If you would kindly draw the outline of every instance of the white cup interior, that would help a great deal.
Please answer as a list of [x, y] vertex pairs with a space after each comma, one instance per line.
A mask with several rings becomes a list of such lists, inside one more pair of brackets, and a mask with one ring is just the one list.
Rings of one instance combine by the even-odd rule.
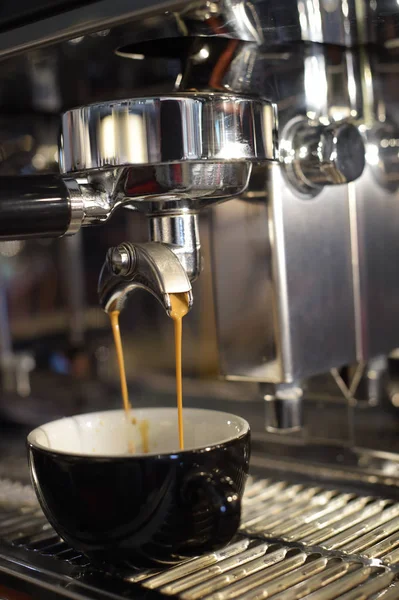
[[[115, 410], [92, 413], [69, 417], [48, 423], [33, 430], [28, 437], [28, 442], [38, 447], [61, 453], [95, 456], [109, 456], [128, 455], [129, 442], [134, 444], [134, 455], [148, 453], [152, 454], [177, 453], [179, 448], [177, 417], [177, 408], [147, 408], [132, 411], [128, 420], [123, 410]], [[233, 439], [246, 433], [250, 427], [245, 420], [235, 415], [211, 410], [189, 408], [184, 410], [184, 450], [207, 448]], [[143, 428], [147, 430], [147, 445], [143, 434]]]

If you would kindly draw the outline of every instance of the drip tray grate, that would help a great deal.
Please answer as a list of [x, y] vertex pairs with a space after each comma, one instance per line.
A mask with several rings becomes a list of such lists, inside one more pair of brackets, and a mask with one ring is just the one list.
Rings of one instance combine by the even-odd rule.
[[399, 565], [399, 502], [371, 496], [360, 496], [353, 493], [343, 493], [339, 491], [301, 485], [290, 485], [285, 482], [275, 482], [268, 480], [251, 480], [247, 488], [244, 504], [241, 528], [247, 535], [299, 544], [305, 548], [319, 549], [350, 556], [356, 555], [364, 559], [379, 559], [383, 565], [392, 566]]
[[246, 489], [240, 533], [228, 547], [220, 551], [188, 561], [162, 571], [150, 570], [135, 572], [121, 581], [92, 571], [86, 558], [72, 549], [60, 539], [45, 519], [38, 505], [33, 501], [31, 488], [20, 486], [20, 505], [16, 501], [18, 489], [10, 482], [0, 482], [3, 498], [7, 496], [7, 486], [13, 491], [11, 506], [0, 502], [0, 571], [18, 576], [49, 589], [55, 588], [60, 596], [73, 598], [138, 597], [177, 597], [183, 600], [226, 600], [236, 598], [251, 600], [270, 598], [274, 600], [399, 600], [399, 504], [391, 500], [305, 485], [267, 479], [250, 479]]

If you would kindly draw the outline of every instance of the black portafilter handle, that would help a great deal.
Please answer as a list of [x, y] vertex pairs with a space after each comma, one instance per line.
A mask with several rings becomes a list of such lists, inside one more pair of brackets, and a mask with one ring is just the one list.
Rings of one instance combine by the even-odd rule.
[[46, 237], [59, 237], [67, 233], [73, 233], [78, 230], [79, 226], [75, 228], [74, 219], [74, 203], [73, 194], [61, 177], [54, 175], [34, 175], [30, 176], [0, 177], [0, 240], [13, 240]]

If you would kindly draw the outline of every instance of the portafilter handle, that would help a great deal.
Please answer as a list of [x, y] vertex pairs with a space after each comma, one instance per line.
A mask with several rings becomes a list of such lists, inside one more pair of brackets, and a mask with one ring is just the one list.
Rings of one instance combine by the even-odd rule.
[[156, 242], [140, 243], [135, 244], [127, 242], [109, 250], [99, 278], [98, 291], [100, 305], [107, 312], [114, 310], [121, 311], [128, 296], [137, 289], [144, 289], [156, 297], [170, 317], [171, 308], [170, 294], [179, 293], [187, 293], [189, 309], [191, 309], [193, 302], [192, 287], [185, 269], [169, 246], [165, 244]]

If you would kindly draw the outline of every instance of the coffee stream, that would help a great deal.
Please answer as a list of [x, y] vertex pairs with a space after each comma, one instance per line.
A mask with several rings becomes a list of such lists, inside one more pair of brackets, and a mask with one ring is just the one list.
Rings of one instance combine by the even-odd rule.
[[117, 357], [119, 371], [120, 377], [121, 391], [124, 409], [127, 414], [131, 407], [129, 402], [125, 368], [123, 350], [120, 331], [119, 324], [119, 311], [114, 310], [109, 313], [113, 334]]
[[[111, 323], [116, 351], [120, 379], [121, 391], [126, 420], [128, 424], [131, 418], [130, 414], [131, 406], [129, 402], [128, 391], [122, 343], [119, 324], [119, 319], [120, 311], [111, 309], [109, 315]], [[129, 439], [128, 442], [128, 452], [133, 454], [135, 449], [133, 441]]]
[[[170, 294], [171, 311], [170, 315], [174, 323], [175, 343], [176, 383], [178, 418], [179, 448], [184, 450], [183, 411], [182, 384], [182, 319], [189, 312], [188, 295], [185, 293]], [[123, 405], [125, 412], [127, 423], [136, 424], [136, 419], [131, 417], [131, 406], [129, 401], [123, 350], [119, 325], [119, 319], [120, 311], [111, 308], [109, 312], [117, 356]], [[143, 453], [149, 452], [148, 433], [149, 425], [147, 421], [141, 421], [138, 425], [142, 440]], [[135, 450], [134, 445], [132, 440], [128, 440], [128, 453], [133, 454]]]
[[178, 419], [179, 442], [179, 446], [182, 451], [184, 447], [183, 414], [182, 379], [182, 319], [187, 314], [189, 309], [188, 304], [188, 295], [185, 293], [177, 293], [175, 294], [170, 294], [171, 309], [170, 316], [174, 322], [175, 344], [176, 386], [177, 397]]

